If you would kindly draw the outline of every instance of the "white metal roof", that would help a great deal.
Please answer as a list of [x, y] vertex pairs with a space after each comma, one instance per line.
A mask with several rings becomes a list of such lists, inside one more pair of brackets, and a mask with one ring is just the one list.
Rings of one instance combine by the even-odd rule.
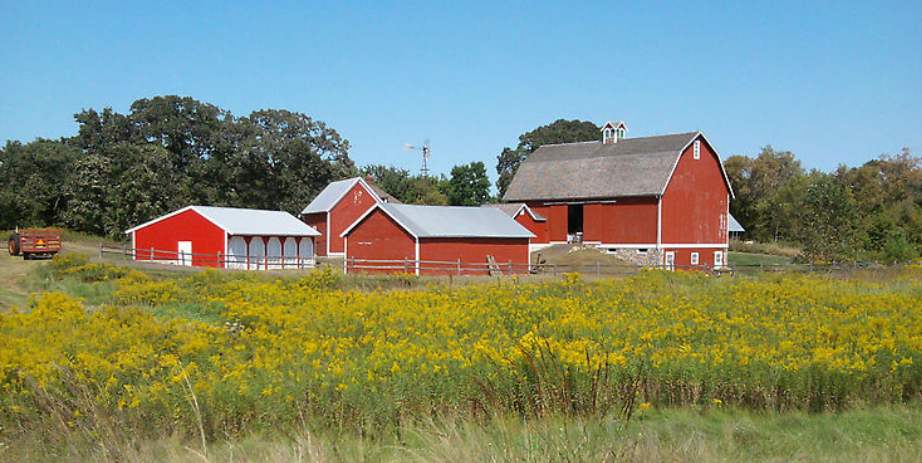
[[728, 214], [729, 218], [728, 231], [732, 233], [732, 232], [736, 232], [741, 233], [746, 231], [737, 220], [733, 216]]
[[531, 232], [497, 208], [442, 206], [432, 206], [378, 203], [347, 228], [340, 236], [345, 236], [376, 209], [380, 209], [396, 221], [410, 233], [418, 238], [447, 237], [500, 238], [531, 238], [536, 237]]
[[315, 213], [328, 212], [351, 190], [356, 183], [361, 183], [369, 193], [373, 195], [377, 202], [382, 202], [374, 190], [360, 177], [355, 177], [330, 183], [327, 187], [318, 194], [314, 199], [301, 213], [302, 215]]
[[319, 232], [287, 212], [223, 207], [197, 206], [193, 205], [173, 212], [125, 231], [129, 233], [189, 210], [194, 211], [231, 235], [266, 236], [320, 236]]

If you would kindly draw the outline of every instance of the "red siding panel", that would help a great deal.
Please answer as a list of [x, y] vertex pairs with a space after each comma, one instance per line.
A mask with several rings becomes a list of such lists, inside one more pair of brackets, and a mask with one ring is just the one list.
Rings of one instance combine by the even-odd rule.
[[602, 204], [602, 225], [603, 231], [602, 240], [604, 244], [656, 244], [657, 212], [657, 200], [653, 198], [621, 198], [614, 204]]
[[[486, 266], [487, 260], [487, 255], [493, 255], [503, 273], [507, 273], [508, 263], [518, 264], [518, 267], [513, 267], [515, 273], [527, 273], [526, 265], [529, 261], [529, 240], [520, 238], [425, 238], [420, 240], [420, 260], [424, 261], [461, 262], [464, 275], [477, 274], [485, 275], [489, 273]], [[419, 272], [423, 274], [458, 274], [457, 263], [448, 265], [441, 265], [423, 264], [431, 269]], [[463, 264], [484, 264], [472, 266]]]
[[[224, 252], [225, 232], [211, 222], [192, 210], [188, 210], [134, 231], [134, 245], [136, 249], [154, 249], [159, 251], [178, 252], [178, 241], [192, 241], [192, 253], [197, 254], [217, 255]], [[204, 257], [193, 257], [193, 266], [217, 267], [217, 261], [209, 261]], [[153, 260], [177, 260], [177, 254], [161, 253], [154, 253]], [[151, 253], [139, 251], [136, 256], [136, 260], [151, 260]]]
[[559, 205], [553, 205], [548, 207], [549, 214], [547, 216], [549, 224], [549, 240], [556, 242], [567, 242], [568, 228], [568, 206], [564, 204]]
[[599, 203], [590, 203], [583, 206], [583, 242], [601, 242], [603, 234], [602, 223], [603, 225], [603, 205]]
[[[368, 215], [348, 236], [346, 259], [373, 260], [415, 260], [415, 238], [407, 232], [391, 218], [379, 209]], [[372, 269], [357, 269], [355, 273], [394, 273], [403, 272], [403, 269], [380, 270]], [[398, 264], [381, 264], [385, 266]]]
[[341, 233], [372, 207], [376, 202], [374, 196], [363, 187], [358, 181], [355, 185], [330, 212], [330, 222], [329, 253], [340, 253], [344, 252], [344, 239], [340, 237]]
[[548, 238], [547, 221], [535, 221], [529, 213], [524, 211], [515, 218], [515, 220], [534, 234], [537, 238], [532, 238], [531, 243], [548, 243]]
[[717, 157], [700, 136], [701, 143], [700, 159], [693, 159], [693, 143], [682, 154], [662, 200], [662, 241], [667, 244], [715, 244], [728, 242], [727, 223], [728, 190]]
[[316, 238], [315, 243], [315, 255], [320, 256], [326, 256], [327, 254], [326, 238], [327, 230], [326, 225], [327, 213], [317, 213], [315, 214], [310, 214], [302, 216], [302, 221], [308, 225], [314, 227], [322, 236]]

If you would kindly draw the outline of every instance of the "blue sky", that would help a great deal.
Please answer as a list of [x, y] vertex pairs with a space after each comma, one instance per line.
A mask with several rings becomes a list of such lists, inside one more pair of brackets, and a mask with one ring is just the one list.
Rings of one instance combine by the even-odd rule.
[[242, 115], [264, 108], [289, 109], [326, 122], [353, 143], [350, 154], [358, 164], [390, 164], [417, 171], [420, 154], [403, 150], [403, 144], [432, 140], [432, 170], [447, 173], [453, 165], [483, 160], [493, 180], [496, 156], [504, 146], [515, 146], [519, 134], [560, 118], [590, 120], [599, 124], [609, 119], [625, 119], [631, 137], [702, 130], [725, 158], [734, 154], [755, 155], [764, 144], [792, 151], [810, 168], [830, 170], [841, 164], [858, 165], [883, 153], [897, 153], [905, 146], [922, 155], [922, 2], [779, 2], [250, 2], [85, 2], [63, 3], [0, 0], [0, 142], [72, 135], [78, 130], [72, 114], [88, 108], [126, 111], [135, 99], [167, 94], [190, 96]]

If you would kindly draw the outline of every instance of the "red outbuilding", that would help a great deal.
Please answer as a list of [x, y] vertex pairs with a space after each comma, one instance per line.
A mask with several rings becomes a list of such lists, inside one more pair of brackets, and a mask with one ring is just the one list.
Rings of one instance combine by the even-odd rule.
[[545, 217], [535, 212], [526, 203], [496, 203], [484, 205], [481, 207], [492, 207], [500, 210], [530, 231], [535, 236], [531, 241], [530, 249], [535, 250], [546, 246], [548, 242], [548, 223]]
[[361, 216], [343, 232], [347, 272], [367, 272], [432, 274], [489, 274], [489, 261], [502, 272], [527, 273], [529, 260], [529, 243], [534, 234], [497, 208], [406, 205], [378, 203]]
[[400, 203], [396, 199], [377, 187], [368, 179], [357, 177], [329, 183], [301, 213], [301, 219], [307, 224], [313, 227], [323, 235], [322, 239], [318, 240], [316, 252], [317, 256], [344, 256], [344, 241], [340, 234], [359, 217], [377, 203]]
[[703, 133], [696, 132], [637, 138], [625, 138], [626, 125], [619, 121], [602, 125], [602, 141], [548, 145], [541, 146], [520, 165], [503, 198], [504, 202], [524, 202], [537, 214], [547, 218], [547, 240], [537, 239], [532, 243], [539, 246], [574, 242], [593, 245], [624, 258], [648, 265], [721, 267], [725, 265], [728, 246], [729, 202], [733, 194], [720, 157]]
[[269, 270], [276, 269], [313, 267], [314, 261], [314, 239], [321, 235], [314, 229], [287, 212], [203, 206], [189, 206], [125, 231], [131, 235], [134, 259], [190, 266]]

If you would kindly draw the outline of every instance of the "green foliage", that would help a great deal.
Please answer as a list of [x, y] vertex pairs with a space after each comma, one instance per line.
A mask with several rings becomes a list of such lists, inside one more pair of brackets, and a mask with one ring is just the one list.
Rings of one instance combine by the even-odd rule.
[[803, 251], [805, 259], [824, 261], [845, 261], [855, 259], [854, 251], [857, 223], [856, 216], [857, 208], [855, 202], [848, 189], [834, 178], [826, 176], [811, 184], [806, 190], [800, 211], [801, 232], [800, 237], [804, 247]]
[[349, 143], [334, 130], [303, 114], [282, 110], [261, 110], [239, 118], [211, 104], [184, 97], [169, 95], [134, 101], [128, 114], [118, 114], [110, 108], [84, 110], [74, 116], [80, 127], [76, 137], [54, 141], [40, 139], [30, 143], [9, 142], [0, 151], [0, 227], [62, 225], [78, 231], [123, 238], [123, 230], [188, 204], [197, 204], [282, 210], [297, 213], [330, 182], [358, 173], [348, 154]]
[[490, 182], [487, 176], [485, 167], [482, 162], [473, 162], [471, 163], [454, 167], [451, 172], [451, 177], [448, 182], [447, 191], [448, 200], [451, 205], [460, 206], [480, 206], [488, 201], [490, 194], [489, 195]]
[[566, 143], [597, 140], [601, 139], [600, 128], [591, 122], [587, 121], [559, 119], [552, 123], [535, 129], [520, 136], [518, 146], [514, 149], [505, 147], [497, 157], [497, 163], [496, 170], [499, 176], [496, 184], [500, 196], [504, 195], [519, 166], [527, 157], [541, 146], [547, 144]]

